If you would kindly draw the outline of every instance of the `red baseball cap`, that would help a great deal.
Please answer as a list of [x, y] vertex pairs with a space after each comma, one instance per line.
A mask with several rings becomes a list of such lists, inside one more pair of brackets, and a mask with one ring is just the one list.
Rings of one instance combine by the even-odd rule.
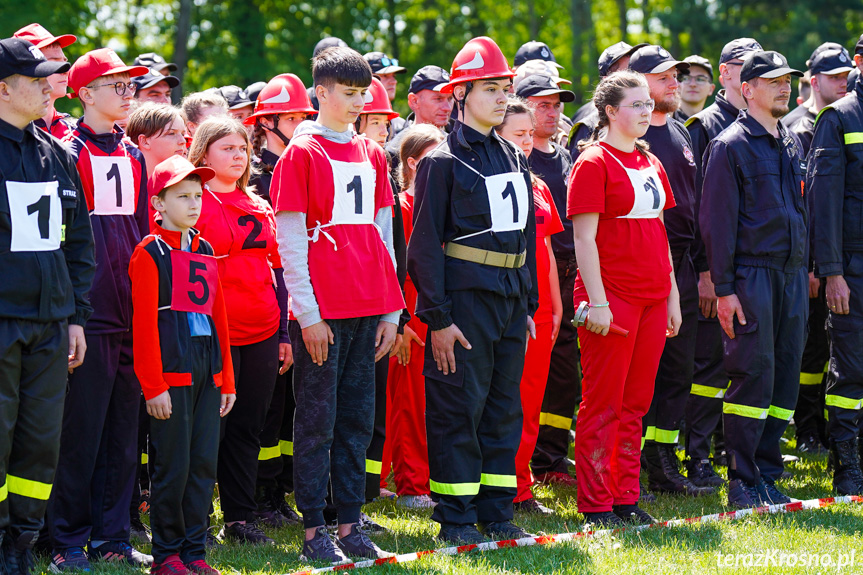
[[212, 168], [206, 167], [196, 167], [186, 159], [177, 155], [173, 155], [157, 165], [154, 170], [153, 174], [149, 181], [149, 190], [151, 195], [156, 195], [166, 188], [178, 183], [193, 174], [197, 174], [204, 183], [215, 177], [215, 172]]
[[15, 32], [14, 37], [20, 38], [29, 41], [38, 48], [41, 49], [57, 42], [59, 43], [61, 48], [65, 48], [77, 41], [77, 36], [69, 34], [54, 36], [38, 23], [33, 23], [22, 28]]
[[68, 85], [73, 91], [73, 96], [77, 96], [78, 89], [86, 86], [97, 78], [111, 74], [128, 73], [132, 77], [148, 74], [148, 68], [144, 66], [127, 66], [117, 54], [111, 48], [102, 48], [88, 52], [76, 60], [69, 72]]

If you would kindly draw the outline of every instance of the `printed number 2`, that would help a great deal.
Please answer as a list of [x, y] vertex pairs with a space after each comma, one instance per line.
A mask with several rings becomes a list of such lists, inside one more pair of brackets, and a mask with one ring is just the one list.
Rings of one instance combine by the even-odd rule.
[[362, 214], [362, 192], [363, 194], [361, 177], [357, 174], [348, 185], [346, 190], [347, 194], [355, 192], [355, 214]]
[[262, 230], [262, 224], [257, 218], [250, 214], [241, 216], [238, 220], [238, 224], [243, 227], [246, 227], [250, 222], [254, 226], [242, 245], [242, 249], [262, 249], [266, 247], [266, 241], [262, 240], [257, 240]]
[[510, 197], [512, 203], [513, 215], [513, 223], [518, 223], [519, 219], [519, 208], [515, 190], [512, 182], [508, 182], [502, 194], [503, 199]]
[[652, 177], [648, 177], [645, 181], [645, 192], [652, 192], [654, 201], [653, 206], [654, 210], [659, 208], [660, 197], [657, 184], [654, 181]]
[[111, 168], [107, 174], [107, 181], [110, 181], [111, 179], [115, 179], [116, 193], [116, 204], [117, 208], [122, 207], [122, 195], [121, 180], [119, 168], [119, 164], [114, 163]]
[[189, 290], [188, 293], [190, 300], [197, 305], [204, 305], [207, 301], [209, 297], [209, 288], [206, 281], [203, 276], [197, 273], [201, 271], [206, 271], [206, 266], [204, 263], [195, 261], [190, 261], [189, 278], [189, 283], [194, 284], [198, 283], [202, 286], [203, 290], [202, 294], [199, 298], [195, 290]]
[[50, 203], [50, 196], [42, 196], [38, 201], [28, 207], [28, 215], [32, 215], [34, 212], [38, 212], [37, 219], [41, 239], [49, 239]]

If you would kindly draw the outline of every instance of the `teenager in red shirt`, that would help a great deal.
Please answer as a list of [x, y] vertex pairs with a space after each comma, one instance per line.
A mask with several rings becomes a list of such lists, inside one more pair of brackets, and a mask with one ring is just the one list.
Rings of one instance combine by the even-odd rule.
[[219, 454], [218, 473], [221, 507], [226, 521], [221, 535], [231, 541], [256, 544], [274, 544], [253, 522], [256, 509], [255, 489], [261, 432], [279, 371], [280, 346], [288, 346], [286, 327], [287, 302], [277, 244], [274, 214], [270, 205], [247, 188], [250, 175], [250, 142], [244, 126], [237, 119], [221, 116], [207, 119], [198, 126], [189, 154], [189, 160], [197, 166], [207, 166], [215, 169], [215, 177], [207, 184], [198, 230], [212, 245], [219, 264], [219, 275], [225, 295], [230, 331], [232, 360], [239, 398], [230, 417], [225, 419]]
[[[577, 421], [575, 454], [578, 485], [578, 507], [588, 523], [611, 527], [623, 526], [624, 522], [651, 523], [656, 520], [638, 506], [642, 418], [650, 406], [659, 361], [667, 337], [676, 336], [682, 319], [662, 212], [676, 204], [663, 166], [639, 138], [647, 132], [654, 103], [643, 75], [622, 70], [602, 79], [596, 89], [594, 99], [600, 120], [590, 139], [581, 145], [581, 154], [570, 176], [567, 214], [573, 221], [575, 246], [579, 267], [574, 290], [574, 304], [589, 300], [591, 306], [585, 327], [578, 328], [584, 374], [582, 400]], [[629, 332], [627, 337], [608, 333], [612, 321]], [[604, 127], [607, 133], [598, 137]]]
[[[543, 180], [532, 174], [533, 196], [536, 223], [537, 263], [537, 276], [539, 296], [539, 307], [534, 316], [536, 327], [536, 339], [529, 339], [520, 388], [523, 416], [522, 435], [516, 458], [517, 492], [514, 502], [514, 510], [545, 514], [552, 514], [551, 510], [536, 501], [531, 490], [534, 480], [530, 467], [530, 461], [537, 443], [540, 416], [550, 365], [552, 350], [560, 327], [562, 315], [562, 304], [556, 264], [551, 249], [550, 236], [565, 230], [548, 187]], [[510, 96], [507, 103], [506, 115], [503, 123], [495, 128], [502, 137], [520, 147], [528, 158], [533, 150], [533, 137], [536, 121], [532, 108], [526, 101], [516, 96]]]

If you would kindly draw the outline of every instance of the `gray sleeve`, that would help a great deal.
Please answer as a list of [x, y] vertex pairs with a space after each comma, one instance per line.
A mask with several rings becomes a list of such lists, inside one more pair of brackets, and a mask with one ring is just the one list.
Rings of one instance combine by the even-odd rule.
[[[392, 207], [383, 207], [378, 210], [375, 219], [375, 223], [379, 229], [388, 253], [391, 259], [394, 269], [396, 266], [393, 237], [393, 226]], [[380, 320], [390, 323], [398, 325], [401, 310], [382, 315]]]
[[293, 313], [302, 329], [323, 321], [310, 278], [308, 263], [308, 236], [306, 230], [306, 214], [299, 212], [278, 211], [276, 215], [277, 229], [277, 239], [279, 246], [279, 253], [283, 266], [285, 283], [291, 297]]

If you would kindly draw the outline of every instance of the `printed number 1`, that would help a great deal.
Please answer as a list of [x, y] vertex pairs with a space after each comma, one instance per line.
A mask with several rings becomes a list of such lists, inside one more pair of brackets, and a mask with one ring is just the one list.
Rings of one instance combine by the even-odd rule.
[[346, 190], [347, 194], [355, 193], [355, 214], [362, 214], [362, 182], [361, 177], [357, 174], [348, 185]]
[[111, 168], [107, 174], [107, 181], [110, 181], [112, 178], [116, 180], [115, 182], [116, 196], [116, 204], [117, 208], [122, 207], [122, 197], [121, 180], [119, 168], [119, 164], [112, 164]]
[[508, 182], [502, 194], [503, 199], [510, 197], [512, 203], [513, 215], [513, 223], [518, 223], [519, 219], [519, 208], [513, 183], [512, 182]]
[[658, 209], [659, 207], [660, 197], [657, 184], [654, 181], [652, 177], [648, 177], [645, 181], [645, 192], [652, 192], [654, 201], [653, 205], [653, 209]]
[[32, 215], [34, 212], [38, 212], [37, 219], [41, 239], [49, 239], [50, 205], [50, 196], [42, 196], [38, 201], [28, 207], [28, 215]]

